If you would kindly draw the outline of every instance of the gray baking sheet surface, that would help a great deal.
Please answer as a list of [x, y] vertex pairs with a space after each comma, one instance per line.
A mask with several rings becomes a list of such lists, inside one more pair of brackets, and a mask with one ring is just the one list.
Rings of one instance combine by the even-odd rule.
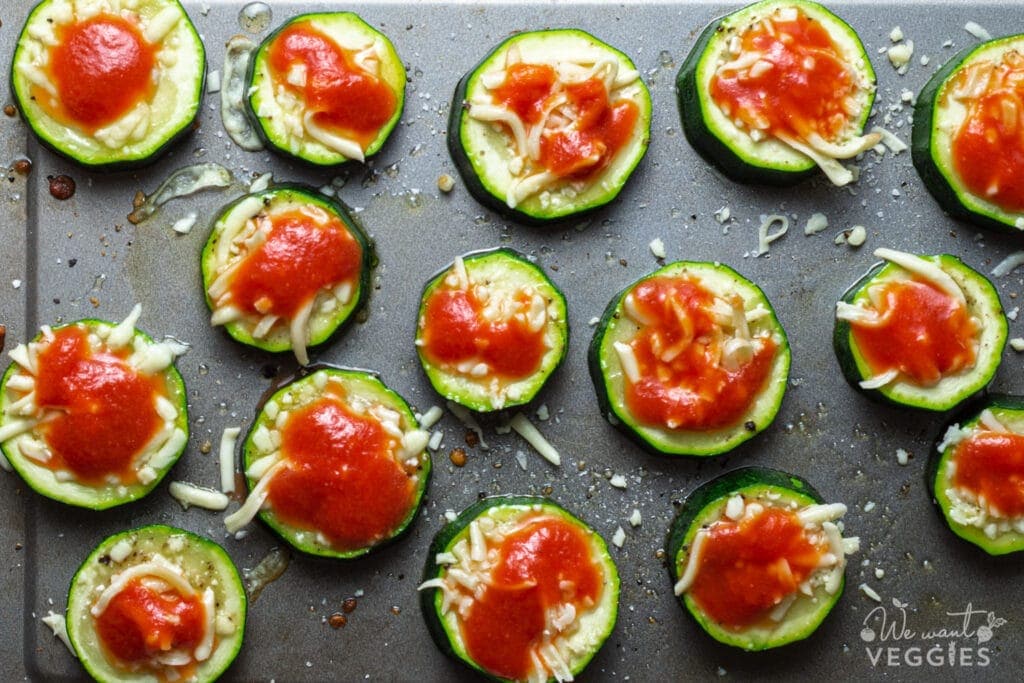
[[[0, 191], [0, 322], [7, 324], [7, 349], [31, 337], [39, 325], [90, 317], [121, 319], [136, 301], [144, 305], [140, 327], [157, 336], [172, 335], [193, 345], [178, 363], [188, 387], [192, 434], [186, 453], [167, 479], [217, 485], [217, 443], [225, 426], [249, 427], [261, 394], [297, 369], [292, 357], [253, 351], [210, 327], [200, 284], [199, 255], [215, 213], [260, 174], [272, 171], [275, 180], [335, 185], [375, 241], [379, 256], [367, 318], [313, 354], [316, 361], [373, 369], [422, 412], [438, 402], [418, 364], [412, 341], [420, 289], [430, 275], [466, 251], [503, 245], [524, 251], [546, 269], [568, 298], [572, 336], [567, 359], [529, 410], [536, 424], [563, 455], [562, 467], [550, 466], [515, 435], [493, 432], [500, 419], [483, 419], [490, 450], [465, 446], [465, 428], [448, 412], [440, 424], [444, 437], [422, 514], [406, 537], [362, 560], [332, 563], [294, 555], [286, 572], [251, 604], [245, 644], [228, 680], [454, 680], [469, 676], [435, 649], [420, 614], [416, 590], [430, 540], [449, 510], [459, 511], [486, 493], [548, 494], [590, 523], [608, 540], [622, 527], [623, 547], [611, 549], [623, 579], [618, 625], [581, 679], [647, 681], [694, 678], [1018, 678], [1024, 665], [1024, 587], [1021, 558], [990, 558], [950, 534], [934, 510], [924, 483], [924, 463], [945, 418], [870, 403], [844, 383], [830, 345], [834, 302], [874, 261], [871, 251], [882, 246], [920, 253], [951, 252], [984, 273], [1022, 245], [1019, 237], [989, 234], [943, 215], [916, 175], [908, 152], [864, 155], [859, 182], [838, 190], [819, 177], [784, 190], [740, 185], [722, 178], [691, 149], [680, 129], [674, 90], [675, 73], [706, 23], [739, 5], [695, 2], [606, 4], [370, 3], [329, 7], [355, 10], [390, 37], [408, 68], [409, 82], [402, 121], [373, 162], [332, 171], [312, 171], [267, 153], [243, 153], [222, 131], [217, 94], [206, 95], [197, 131], [150, 169], [108, 175], [89, 173], [39, 147], [16, 117], [0, 116], [0, 147], [8, 164], [26, 154], [34, 165], [27, 179], [12, 173]], [[437, 191], [439, 175], [456, 175], [444, 143], [453, 86], [490, 48], [514, 31], [550, 27], [583, 28], [631, 55], [650, 87], [655, 106], [650, 151], [617, 201], [586, 219], [546, 228], [526, 228], [480, 208], [459, 180], [450, 196]], [[714, 260], [730, 265], [765, 289], [787, 331], [794, 352], [790, 386], [774, 426], [725, 457], [702, 460], [659, 458], [645, 454], [601, 418], [584, 359], [592, 326], [613, 294], [659, 265], [648, 246], [661, 238], [669, 259]], [[846, 592], [817, 634], [779, 651], [750, 655], [713, 643], [679, 608], [659, 552], [677, 503], [692, 488], [729, 469], [752, 464], [775, 467], [807, 477], [829, 500], [847, 503], [846, 531], [863, 542], [846, 572]], [[65, 609], [68, 585], [80, 561], [105, 535], [156, 521], [185, 527], [221, 542], [241, 568], [252, 568], [280, 542], [258, 523], [241, 540], [226, 535], [221, 514], [177, 505], [163, 483], [143, 502], [102, 513], [74, 510], [33, 495], [12, 473], [0, 476], [3, 511], [3, 659], [13, 675], [42, 680], [81, 679], [83, 670], [38, 618]], [[948, 2], [832, 2], [829, 6], [859, 31], [880, 83], [872, 121], [909, 142], [910, 96], [956, 51], [979, 40], [963, 27], [972, 20], [998, 36], [1021, 29], [1019, 4], [1009, 1], [972, 5]], [[152, 191], [173, 169], [201, 161], [221, 162], [235, 174], [234, 186], [173, 201], [137, 227], [125, 221], [135, 190]], [[222, 69], [224, 41], [239, 32], [241, 3], [185, 3], [206, 43], [210, 71]], [[754, 257], [762, 214], [788, 215], [791, 228], [763, 257]], [[22, 0], [1, 10], [0, 47], [9, 56], [29, 6]], [[993, 385], [999, 391], [1024, 393], [1021, 357], [1008, 349]], [[884, 54], [896, 25], [915, 48], [907, 73], [899, 76]], [[994, 280], [1006, 308], [1015, 314], [1024, 283], [1019, 273]], [[77, 180], [77, 194], [63, 203], [50, 196], [46, 177], [63, 173]], [[859, 249], [833, 243], [837, 232], [857, 224], [867, 227], [867, 243]], [[272, 28], [296, 13], [325, 6], [274, 1]], [[326, 621], [351, 596], [358, 600], [345, 628], [334, 629]], [[828, 231], [808, 238], [801, 228], [815, 211], [828, 215]], [[179, 236], [169, 226], [193, 210], [200, 218], [191, 233]], [[447, 455], [456, 446], [467, 447], [468, 463], [457, 469]], [[625, 490], [609, 485], [612, 473], [626, 477]], [[1012, 321], [1011, 337], [1024, 336], [1022, 322]], [[732, 217], [722, 225], [714, 216], [724, 206]], [[636, 508], [643, 522], [635, 528], [626, 522]], [[905, 467], [896, 462], [900, 447], [911, 455]], [[861, 583], [878, 592], [881, 603], [867, 597]]]

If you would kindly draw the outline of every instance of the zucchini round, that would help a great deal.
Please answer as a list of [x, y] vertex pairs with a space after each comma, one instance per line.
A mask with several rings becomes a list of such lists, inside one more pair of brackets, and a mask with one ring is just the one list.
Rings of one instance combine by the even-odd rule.
[[[501, 248], [465, 254], [429, 281], [422, 294], [417, 327], [416, 344], [422, 366], [435, 390], [445, 398], [476, 411], [486, 412], [523, 404], [532, 400], [564, 358], [568, 342], [567, 310], [564, 295], [539, 266], [512, 249]], [[437, 330], [436, 325], [449, 325]]]
[[431, 460], [426, 448], [429, 434], [421, 429], [406, 401], [369, 372], [331, 367], [321, 367], [275, 391], [262, 406], [243, 444], [243, 460], [250, 492], [245, 505], [226, 519], [229, 531], [237, 531], [257, 514], [275, 533], [299, 551], [317, 556], [346, 559], [362, 556], [404, 534], [418, 513], [431, 473]]
[[[596, 329], [589, 349], [588, 366], [604, 416], [648, 451], [672, 455], [711, 456], [729, 451], [769, 427], [780, 407], [787, 383], [791, 357], [786, 335], [763, 291], [727, 266], [715, 263], [674, 261], [629, 286], [610, 301]], [[663, 395], [662, 403], [673, 409], [673, 415], [645, 412], [642, 418], [628, 394], [648, 390], [640, 385], [648, 385]], [[658, 311], [638, 312], [634, 295], [645, 290], [655, 293]], [[650, 372], [667, 369], [673, 374], [671, 380], [652, 377], [637, 360], [638, 348], [644, 356], [651, 351]], [[759, 363], [763, 380], [747, 393], [738, 376], [756, 368]], [[725, 415], [721, 414], [724, 401], [733, 390], [747, 394], [734, 400]], [[708, 329], [694, 332], [693, 313], [698, 313]], [[690, 378], [703, 370], [715, 371], [719, 376]], [[707, 396], [703, 390], [713, 381], [717, 392]], [[728, 368], [732, 353], [737, 367]], [[720, 313], [709, 314], [709, 308], [720, 308]], [[745, 349], [754, 357], [744, 360]], [[700, 340], [705, 331], [711, 339]]]
[[[852, 182], [852, 173], [838, 162], [872, 147], [880, 140], [878, 134], [862, 135], [875, 96], [875, 76], [863, 44], [850, 26], [817, 3], [800, 0], [763, 0], [712, 22], [700, 36], [677, 74], [677, 96], [684, 133], [694, 149], [731, 179], [739, 182], [784, 185], [799, 182], [820, 167], [835, 185]], [[746, 91], [747, 98], [764, 107], [724, 108], [711, 93], [720, 74], [735, 74], [733, 92]], [[809, 119], [809, 115], [839, 117], [840, 125], [828, 120]], [[812, 49], [802, 50], [812, 39], [816, 42]], [[784, 33], [793, 37], [793, 41], [783, 42]]]
[[404, 102], [406, 82], [405, 68], [389, 39], [352, 12], [321, 12], [296, 16], [269, 35], [258, 47], [250, 62], [246, 103], [257, 132], [270, 149], [316, 166], [334, 166], [351, 160], [362, 161], [380, 150], [400, 118]]
[[[874, 266], [845, 292], [837, 306], [837, 314], [833, 336], [833, 345], [841, 368], [848, 383], [872, 399], [903, 406], [933, 411], [949, 410], [985, 388], [991, 381], [999, 365], [1007, 336], [1007, 322], [997, 291], [986, 278], [951, 255], [917, 256], [888, 249], [878, 249], [874, 255], [887, 260]], [[864, 319], [869, 327], [879, 315], [871, 296], [872, 289], [881, 292], [886, 285], [908, 280], [931, 285], [930, 289], [939, 292], [960, 292], [965, 306], [965, 316], [976, 329], [971, 340], [973, 360], [967, 359], [959, 370], [952, 365], [945, 371], [938, 364], [941, 358], [932, 348], [933, 340], [951, 338], [948, 327], [922, 338], [906, 351], [910, 355], [900, 362], [900, 367], [875, 371], [855, 339], [854, 329], [858, 319]], [[909, 374], [910, 366], [931, 361], [939, 371], [939, 379], [933, 383], [920, 383]]]
[[[1024, 230], [1024, 185], [1021, 180], [1024, 168], [1020, 160], [1024, 150], [1018, 130], [1024, 125], [1019, 80], [1024, 70], [1024, 33], [985, 42], [960, 51], [931, 77], [918, 96], [914, 111], [911, 148], [913, 162], [926, 187], [945, 210], [954, 216], [990, 229], [1018, 234]], [[980, 84], [989, 86], [979, 90]]]
[[[552, 501], [536, 496], [494, 496], [477, 501], [439, 531], [430, 547], [420, 590], [420, 603], [429, 631], [439, 649], [451, 658], [494, 680], [573, 680], [599, 650], [614, 628], [618, 610], [619, 580], [616, 566], [603, 539], [583, 522]], [[564, 600], [568, 589], [584, 593], [561, 602], [544, 595], [552, 585]], [[475, 593], [467, 585], [479, 585]], [[579, 567], [565, 566], [576, 560]], [[509, 659], [518, 660], [518, 669]]]
[[32, 10], [21, 32], [10, 68], [14, 100], [28, 126], [46, 147], [84, 166], [100, 170], [120, 170], [134, 168], [155, 161], [171, 143], [192, 129], [202, 99], [206, 67], [204, 47], [195, 28], [178, 0], [141, 0], [128, 9], [113, 11], [105, 0], [82, 0], [71, 4], [57, 0], [43, 0]]
[[[218, 544], [182, 529], [154, 524], [106, 537], [84, 562], [73, 577], [69, 592], [66, 622], [69, 640], [88, 674], [102, 683], [174, 680], [182, 676], [200, 683], [214, 681], [230, 666], [242, 646], [246, 619], [247, 598], [238, 571], [225, 551]], [[213, 637], [210, 643], [187, 641], [167, 617], [177, 616], [178, 623], [188, 622], [189, 612], [174, 611], [165, 601], [176, 600], [177, 607], [192, 600], [202, 605], [201, 634]], [[136, 651], [136, 657], [129, 661], [120, 660], [101, 633], [111, 629], [118, 647]], [[139, 622], [164, 617], [158, 634], [143, 629], [154, 624]], [[154, 646], [149, 640], [166, 637], [171, 653]], [[145, 609], [132, 610], [132, 599], [148, 599]], [[166, 661], [172, 653], [182, 661], [176, 665], [158, 662], [158, 657]]]
[[[843, 539], [835, 522], [847, 510], [842, 504], [827, 505], [811, 485], [799, 477], [771, 469], [750, 467], [733, 470], [704, 484], [687, 496], [670, 528], [667, 543], [670, 576], [681, 604], [707, 634], [719, 642], [750, 651], [774, 648], [807, 638], [817, 629], [835, 605], [843, 591], [846, 556], [860, 547], [858, 538]], [[797, 544], [790, 538], [786, 547], [781, 549], [766, 530], [799, 529], [800, 543], [808, 543], [816, 549], [822, 563], [819, 568], [785, 554]], [[734, 543], [708, 561], [709, 543], [721, 542], [714, 532], [725, 528], [736, 534], [751, 534], [750, 527], [764, 512], [778, 515], [774, 527], [767, 524], [752, 532], [757, 535], [744, 545]], [[744, 615], [741, 623], [727, 624], [711, 614], [723, 609], [721, 600], [732, 601], [733, 615]], [[770, 586], [763, 584], [763, 578], [773, 579], [780, 559], [797, 564], [787, 577]], [[718, 578], [732, 595], [713, 597], [712, 588], [705, 588]], [[734, 588], [747, 585], [755, 591], [743, 597]], [[826, 564], [827, 554], [832, 554], [833, 561]], [[691, 563], [690, 552], [699, 553]], [[790, 527], [779, 526], [782, 518]], [[702, 571], [713, 571], [702, 578]]]
[[29, 343], [20, 345], [10, 353], [14, 361], [7, 369], [0, 384], [0, 447], [11, 465], [31, 488], [51, 499], [71, 505], [98, 510], [129, 503], [150, 493], [184, 452], [189, 431], [186, 389], [172, 360], [186, 349], [174, 341], [157, 342], [134, 327], [142, 308], [138, 305], [120, 325], [90, 318], [54, 328], [47, 327]]
[[[579, 214], [607, 204], [617, 196], [644, 155], [650, 138], [651, 98], [635, 65], [626, 55], [582, 31], [573, 28], [519, 33], [503, 41], [458, 82], [451, 107], [447, 136], [450, 154], [470, 193], [483, 205], [523, 222], [538, 224]], [[508, 103], [517, 95], [525, 118], [498, 97], [498, 89], [509, 88]]]
[[293, 351], [301, 364], [308, 363], [307, 347], [321, 345], [349, 321], [365, 301], [369, 287], [372, 253], [367, 237], [341, 204], [315, 191], [298, 185], [283, 185], [245, 196], [229, 205], [216, 220], [201, 255], [205, 300], [212, 313], [211, 324], [224, 326], [229, 335], [241, 343], [272, 352]]
[[[1024, 473], [1024, 397], [994, 394], [988, 397], [982, 406], [976, 406], [957, 420], [946, 425], [929, 460], [927, 483], [946, 523], [956, 535], [976, 545], [990, 555], [1001, 555], [1024, 550], [1024, 514], [1020, 513], [1021, 501], [1018, 483]], [[968, 483], [985, 485], [987, 496], [965, 487]], [[1004, 510], [997, 508], [997, 502], [1009, 507]], [[974, 469], [965, 472], [968, 465]]]

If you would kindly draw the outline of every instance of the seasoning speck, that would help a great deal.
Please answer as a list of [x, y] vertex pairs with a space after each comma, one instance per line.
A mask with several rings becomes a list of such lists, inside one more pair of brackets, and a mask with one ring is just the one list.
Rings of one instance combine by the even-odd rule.
[[465, 450], [461, 448], [455, 448], [449, 453], [449, 458], [453, 465], [457, 467], [463, 467], [467, 461], [467, 456]]
[[200, 452], [205, 455], [210, 453], [212, 449], [212, 444], [209, 440], [205, 440], [200, 446]]
[[31, 172], [32, 166], [32, 162], [26, 158], [20, 158], [15, 161], [12, 166], [12, 170], [19, 175], [26, 176]]
[[455, 182], [453, 177], [447, 174], [443, 174], [438, 177], [437, 184], [439, 190], [444, 193], [450, 193], [454, 188]]
[[13, 117], [16, 115], [17, 111], [13, 104], [7, 104], [3, 110], [5, 115], [9, 117]]
[[347, 624], [347, 618], [343, 614], [339, 613], [332, 613], [328, 619], [328, 622], [331, 627], [335, 629], [339, 629], [343, 627]]
[[55, 198], [62, 201], [70, 198], [75, 194], [76, 186], [74, 179], [64, 174], [55, 176], [48, 176], [50, 194]]

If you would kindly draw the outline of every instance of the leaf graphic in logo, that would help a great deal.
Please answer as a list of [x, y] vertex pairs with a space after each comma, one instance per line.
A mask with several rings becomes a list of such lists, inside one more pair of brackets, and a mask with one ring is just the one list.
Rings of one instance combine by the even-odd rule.
[[982, 625], [977, 630], [977, 640], [979, 644], [985, 643], [991, 640], [993, 636], [993, 631], [991, 627]]
[[892, 603], [896, 608], [901, 609], [905, 608], [910, 604], [901, 602], [898, 598], [894, 597], [892, 599]]
[[860, 632], [860, 638], [865, 642], [869, 643], [874, 641], [876, 637], [876, 633], [869, 627], [864, 627]]

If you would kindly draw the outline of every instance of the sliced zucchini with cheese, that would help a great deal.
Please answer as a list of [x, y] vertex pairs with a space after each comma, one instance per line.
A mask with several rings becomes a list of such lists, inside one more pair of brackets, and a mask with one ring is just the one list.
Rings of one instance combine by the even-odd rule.
[[827, 616], [842, 595], [847, 555], [859, 550], [859, 538], [842, 538], [840, 518], [847, 512], [844, 504], [827, 504], [813, 487], [802, 478], [765, 467], [735, 469], [704, 484], [687, 496], [672, 523], [666, 544], [671, 580], [680, 603], [707, 634], [719, 642], [749, 651], [775, 648], [810, 637]]
[[1019, 84], [1024, 76], [1024, 33], [992, 40], [966, 48], [953, 57], [934, 74], [921, 91], [915, 105], [911, 148], [914, 165], [928, 189], [942, 207], [952, 215], [987, 228], [1018, 234], [1024, 231], [1024, 142], [1020, 132], [1024, 127], [1024, 103]]
[[404, 534], [418, 513], [431, 473], [431, 460], [426, 448], [430, 435], [420, 427], [406, 401], [369, 372], [323, 366], [275, 391], [264, 403], [243, 444], [243, 462], [250, 491], [244, 504], [225, 519], [229, 532], [235, 533], [258, 515], [280, 537], [300, 551], [317, 556], [346, 559], [362, 556]]
[[246, 620], [247, 599], [239, 574], [228, 554], [216, 543], [184, 530], [168, 526], [152, 525], [112, 535], [99, 544], [79, 568], [70, 585], [66, 623], [69, 640], [85, 670], [100, 683], [186, 680], [206, 683], [216, 680], [232, 663], [242, 646]]
[[382, 147], [401, 116], [406, 86], [405, 68], [389, 39], [352, 12], [321, 12], [296, 16], [268, 36], [257, 49], [251, 60], [247, 104], [257, 132], [272, 150], [317, 166], [334, 166], [350, 160], [363, 161]]
[[212, 325], [224, 325], [227, 332], [240, 343], [275, 352], [292, 350], [301, 364], [309, 363], [308, 348], [323, 344], [357, 312], [367, 297], [372, 256], [367, 237], [341, 204], [311, 189], [296, 185], [280, 185], [268, 190], [248, 195], [230, 204], [215, 222], [202, 253], [203, 282]]
[[817, 166], [837, 186], [853, 181], [853, 173], [840, 162], [875, 146], [880, 140], [879, 133], [862, 134], [875, 96], [875, 77], [868, 55], [854, 29], [818, 3], [801, 0], [763, 0], [712, 22], [702, 33], [677, 74], [677, 94], [683, 129], [694, 150], [735, 181], [781, 185], [794, 183], [808, 177]]
[[492, 209], [528, 223], [541, 223], [574, 215], [602, 206], [615, 199], [644, 155], [650, 138], [651, 98], [640, 74], [628, 56], [582, 31], [573, 28], [518, 33], [502, 42], [458, 82], [452, 103], [448, 129], [448, 146], [453, 160], [473, 198]]
[[1019, 484], [1024, 478], [1024, 397], [995, 394], [945, 426], [929, 459], [927, 482], [935, 502], [949, 528], [958, 536], [980, 548], [990, 555], [1001, 555], [1024, 550], [1024, 490]]
[[1007, 322], [997, 291], [987, 279], [952, 255], [920, 256], [888, 249], [877, 249], [874, 256], [884, 259], [853, 285], [837, 304], [833, 346], [845, 377], [850, 384], [871, 398], [909, 407], [935, 411], [947, 411], [987, 387], [999, 366], [1007, 336]]
[[596, 654], [614, 628], [618, 611], [619, 579], [616, 567], [604, 541], [595, 531], [553, 501], [533, 496], [494, 496], [477, 501], [439, 531], [430, 547], [420, 589], [420, 604], [430, 633], [441, 652], [495, 681], [572, 681]]
[[763, 291], [726, 265], [701, 262], [673, 262], [634, 283], [612, 298], [596, 328], [589, 350], [589, 369], [604, 416], [649, 451], [673, 455], [708, 456], [727, 452], [769, 427], [779, 410], [788, 380], [790, 352], [786, 335]]
[[512, 249], [500, 248], [458, 256], [454, 263], [428, 282], [422, 295], [415, 343], [424, 369], [435, 390], [447, 399], [476, 411], [487, 412], [526, 403], [533, 399], [564, 358], [568, 341], [567, 311], [564, 295], [539, 266]]
[[71, 505], [99, 510], [128, 503], [147, 495], [169, 471], [185, 449], [189, 435], [187, 400], [184, 382], [172, 362], [189, 347], [173, 339], [157, 342], [134, 327], [142, 311], [138, 305], [121, 324], [89, 319], [53, 328], [45, 325], [33, 341], [19, 345], [10, 352], [13, 362], [7, 369], [0, 384], [0, 447], [11, 465], [30, 487], [46, 497]]
[[43, 0], [32, 10], [20, 34], [10, 68], [14, 100], [31, 130], [44, 145], [86, 167], [107, 170], [131, 168], [153, 162], [171, 143], [192, 129], [202, 98], [206, 67], [204, 47], [195, 28], [178, 0]]

